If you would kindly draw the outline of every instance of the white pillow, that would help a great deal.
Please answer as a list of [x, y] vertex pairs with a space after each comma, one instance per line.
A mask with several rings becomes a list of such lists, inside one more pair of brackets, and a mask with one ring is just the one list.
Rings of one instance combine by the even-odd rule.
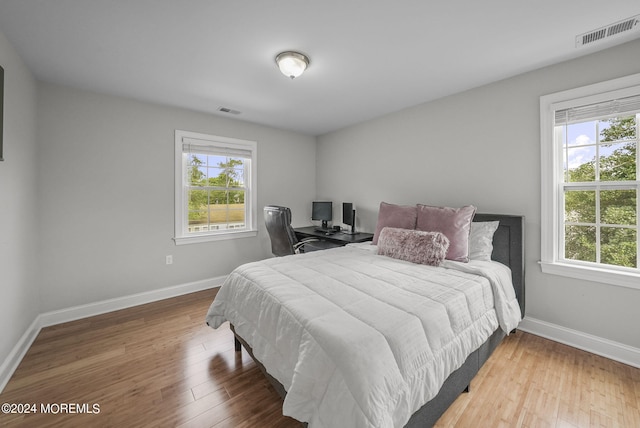
[[499, 221], [492, 221], [488, 222], [471, 222], [469, 241], [469, 260], [475, 260], [490, 261], [493, 248], [493, 236], [499, 225]]

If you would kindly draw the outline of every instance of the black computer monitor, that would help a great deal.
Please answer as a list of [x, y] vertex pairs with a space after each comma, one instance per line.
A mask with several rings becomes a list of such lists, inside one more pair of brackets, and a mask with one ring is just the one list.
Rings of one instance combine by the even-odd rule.
[[351, 226], [350, 233], [355, 233], [355, 221], [356, 219], [355, 214], [355, 206], [351, 203], [343, 202], [342, 221], [345, 224]]
[[331, 201], [313, 201], [312, 206], [312, 220], [322, 221], [322, 229], [328, 229], [328, 222], [332, 220], [332, 216], [333, 210]]

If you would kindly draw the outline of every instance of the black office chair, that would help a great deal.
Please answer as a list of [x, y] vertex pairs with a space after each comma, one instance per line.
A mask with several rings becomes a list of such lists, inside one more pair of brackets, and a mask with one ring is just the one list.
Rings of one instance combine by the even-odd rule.
[[271, 242], [272, 252], [275, 256], [283, 256], [324, 249], [334, 246], [315, 238], [306, 238], [302, 240], [298, 240], [291, 224], [291, 212], [289, 208], [280, 206], [269, 205], [264, 207], [264, 215], [266, 227], [270, 237]]

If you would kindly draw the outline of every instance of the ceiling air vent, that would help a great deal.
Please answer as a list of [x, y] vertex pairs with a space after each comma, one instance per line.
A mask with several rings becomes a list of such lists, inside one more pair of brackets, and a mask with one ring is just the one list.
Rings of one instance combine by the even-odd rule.
[[586, 46], [586, 45], [623, 33], [640, 30], [640, 14], [631, 18], [626, 19], [607, 26], [576, 36], [576, 47]]
[[237, 110], [232, 109], [225, 107], [219, 107], [218, 110], [220, 112], [237, 115], [241, 114], [241, 112]]

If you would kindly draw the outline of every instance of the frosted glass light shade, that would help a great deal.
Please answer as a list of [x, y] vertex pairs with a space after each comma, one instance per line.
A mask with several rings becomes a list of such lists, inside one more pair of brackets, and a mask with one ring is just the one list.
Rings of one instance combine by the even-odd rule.
[[285, 51], [276, 56], [276, 62], [280, 70], [284, 75], [293, 79], [301, 75], [305, 71], [309, 64], [309, 58], [299, 52]]

